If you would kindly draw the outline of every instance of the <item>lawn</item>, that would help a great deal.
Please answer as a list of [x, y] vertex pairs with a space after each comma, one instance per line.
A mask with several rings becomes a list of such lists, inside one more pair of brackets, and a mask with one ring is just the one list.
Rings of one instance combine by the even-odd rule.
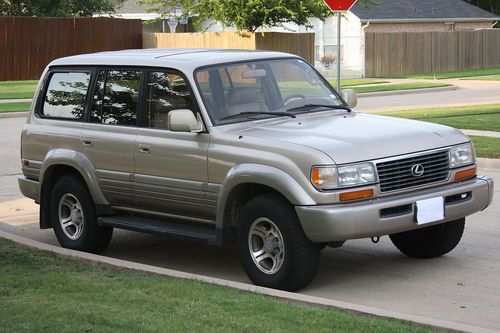
[[[389, 84], [381, 84], [370, 86], [357, 86], [351, 87], [358, 93], [383, 92], [390, 91], [413, 90], [417, 89], [432, 88], [452, 86], [449, 84], [444, 83], [426, 82], [411, 82], [413, 83]], [[351, 88], [350, 86], [345, 88]]]
[[27, 111], [30, 110], [31, 106], [31, 102], [16, 102], [12, 103], [0, 103], [0, 113], [11, 112]]
[[423, 109], [395, 111], [391, 111], [379, 113], [385, 115], [426, 121], [450, 126], [463, 129], [467, 129], [491, 131], [500, 131], [500, 104], [491, 104], [489, 105], [485, 105], [447, 108]]
[[500, 138], [481, 137], [477, 136], [470, 136], [474, 144], [476, 150], [476, 154], [480, 157], [491, 158], [500, 158]]
[[484, 81], [500, 81], [500, 75], [492, 75], [490, 76], [484, 76], [472, 77], [464, 78], [461, 80], [467, 80]]
[[[341, 86], [347, 88], [347, 87], [351, 87], [363, 85], [370, 85], [385, 84], [389, 83], [389, 81], [385, 81], [369, 79], [349, 79], [347, 80], [341, 80]], [[336, 80], [331, 80], [329, 81], [332, 86], [336, 87]]]
[[34, 331], [42, 332], [235, 332], [431, 332], [430, 328], [396, 320], [351, 314], [344, 311], [326, 308], [318, 308], [294, 304], [269, 297], [207, 284], [192, 280], [176, 279], [133, 271], [113, 269], [106, 266], [68, 259], [51, 253], [26, 248], [6, 240], [0, 239], [0, 331], [9, 332]]
[[25, 99], [32, 98], [35, 92], [38, 82], [39, 81], [33, 80], [28, 81], [8, 81], [0, 82], [0, 99]]
[[496, 67], [494, 68], [479, 69], [448, 72], [442, 72], [423, 74], [416, 74], [401, 76], [405, 78], [418, 79], [446, 79], [457, 78], [470, 77], [492, 75], [500, 75], [500, 67]]

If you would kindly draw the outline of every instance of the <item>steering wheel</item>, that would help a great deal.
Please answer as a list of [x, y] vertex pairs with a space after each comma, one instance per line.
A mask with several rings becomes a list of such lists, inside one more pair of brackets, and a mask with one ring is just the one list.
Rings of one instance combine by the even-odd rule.
[[290, 100], [295, 99], [303, 99], [307, 98], [307, 97], [301, 94], [291, 94], [283, 99], [283, 105], [286, 105]]

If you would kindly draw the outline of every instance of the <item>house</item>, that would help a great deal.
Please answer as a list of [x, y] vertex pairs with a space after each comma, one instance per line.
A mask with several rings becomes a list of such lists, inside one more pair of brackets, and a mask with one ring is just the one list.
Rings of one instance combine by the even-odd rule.
[[[364, 50], [365, 32], [416, 32], [470, 30], [492, 28], [500, 20], [498, 16], [470, 4], [462, 0], [377, 0], [376, 4], [366, 7], [357, 3], [342, 20], [341, 60], [343, 76], [360, 77], [364, 72]], [[316, 37], [316, 65], [321, 67], [321, 58], [326, 55], [337, 55], [337, 21], [335, 17], [330, 17], [324, 22], [317, 20], [312, 20]]]

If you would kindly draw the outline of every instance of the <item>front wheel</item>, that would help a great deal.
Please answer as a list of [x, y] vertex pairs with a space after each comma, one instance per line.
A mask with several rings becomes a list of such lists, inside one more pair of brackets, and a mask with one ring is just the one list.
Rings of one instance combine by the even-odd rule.
[[393, 243], [401, 252], [410, 257], [421, 258], [435, 258], [447, 254], [455, 248], [461, 240], [465, 226], [465, 219], [458, 220], [437, 225], [411, 231], [390, 235], [390, 238]]
[[295, 291], [303, 288], [311, 282], [315, 275], [319, 266], [320, 256], [320, 245], [312, 243], [305, 235], [293, 208], [286, 200], [275, 194], [264, 194], [250, 200], [242, 210], [239, 218], [238, 241], [240, 255], [243, 266], [249, 277], [256, 285], [290, 291]]

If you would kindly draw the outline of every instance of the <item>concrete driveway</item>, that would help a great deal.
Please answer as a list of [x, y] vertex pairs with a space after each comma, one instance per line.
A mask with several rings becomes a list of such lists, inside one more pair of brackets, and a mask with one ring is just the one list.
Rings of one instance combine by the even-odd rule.
[[[301, 293], [432, 318], [450, 321], [492, 329], [500, 331], [500, 245], [500, 192], [497, 184], [495, 200], [490, 208], [469, 218], [464, 238], [457, 248], [447, 256], [430, 260], [409, 259], [399, 253], [385, 236], [378, 245], [372, 244], [370, 240], [359, 240], [347, 242], [341, 249], [326, 249], [322, 255], [321, 267], [315, 281]], [[249, 282], [239, 262], [236, 249], [231, 247], [223, 248], [118, 230], [109, 248], [104, 255], [183, 271], [244, 282]], [[38, 230], [38, 207], [27, 199], [23, 199], [17, 188], [16, 176], [19, 172], [19, 135], [24, 119], [15, 118], [0, 120], [0, 155], [2, 159], [0, 171], [0, 229], [51, 244], [58, 244], [51, 230]], [[495, 178], [496, 183], [500, 185], [500, 170], [485, 170], [480, 171]]]

